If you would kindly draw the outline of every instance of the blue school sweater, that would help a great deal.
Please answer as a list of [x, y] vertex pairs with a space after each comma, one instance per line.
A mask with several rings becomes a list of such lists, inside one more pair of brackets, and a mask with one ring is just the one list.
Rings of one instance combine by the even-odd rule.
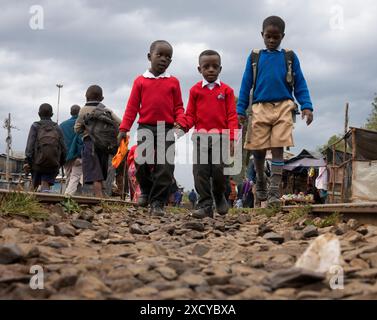
[[[301, 110], [308, 109], [313, 110], [309, 92], [305, 79], [301, 70], [298, 57], [294, 54], [293, 64], [292, 68], [294, 73], [294, 88], [293, 93], [290, 87], [286, 81], [287, 68], [286, 66], [284, 49], [280, 51], [269, 51], [265, 49], [260, 52], [258, 67], [258, 73], [255, 87], [253, 95], [253, 103], [264, 102], [276, 102], [289, 99], [294, 100], [293, 95], [301, 106]], [[249, 97], [253, 79], [253, 72], [252, 68], [251, 55], [249, 55], [242, 81], [237, 106], [237, 114], [242, 115], [246, 115], [246, 110], [249, 105]]]
[[64, 139], [65, 144], [67, 149], [66, 161], [69, 161], [77, 158], [81, 158], [81, 156], [82, 144], [83, 144], [81, 136], [75, 133], [74, 128], [75, 123], [78, 117], [79, 116], [72, 116], [71, 118], [65, 121], [60, 124], [60, 127], [63, 133]]

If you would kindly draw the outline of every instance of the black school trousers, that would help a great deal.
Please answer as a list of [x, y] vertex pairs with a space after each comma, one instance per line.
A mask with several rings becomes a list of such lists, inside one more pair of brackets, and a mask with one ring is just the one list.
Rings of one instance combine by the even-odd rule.
[[224, 195], [226, 187], [224, 172], [224, 161], [225, 157], [223, 154], [223, 148], [228, 146], [227, 142], [229, 138], [219, 135], [193, 134], [192, 141], [193, 139], [193, 171], [195, 188], [199, 196], [197, 208], [202, 208], [214, 205], [213, 204], [213, 200], [220, 200]]
[[172, 125], [156, 126], [140, 124], [137, 130], [138, 140], [138, 146], [136, 150], [136, 157], [135, 161], [136, 171], [136, 177], [141, 189], [141, 194], [147, 196], [150, 203], [158, 202], [162, 207], [166, 203], [169, 197], [170, 189], [174, 179], [174, 175], [175, 139]]

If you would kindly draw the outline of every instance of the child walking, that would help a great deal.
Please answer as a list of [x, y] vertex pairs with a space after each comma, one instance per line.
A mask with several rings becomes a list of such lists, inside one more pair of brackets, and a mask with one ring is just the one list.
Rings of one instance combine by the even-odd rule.
[[[280, 185], [282, 177], [283, 157], [284, 147], [293, 146], [292, 132], [293, 128], [293, 120], [292, 113], [296, 109], [293, 94], [301, 107], [302, 119], [306, 118], [307, 126], [313, 121], [313, 108], [307, 85], [300, 66], [299, 59], [293, 51], [281, 49], [280, 44], [285, 35], [285, 23], [280, 17], [270, 16], [264, 20], [262, 35], [266, 48], [262, 50], [253, 50], [247, 60], [246, 68], [243, 77], [237, 107], [237, 111], [240, 123], [244, 123], [246, 119], [246, 109], [251, 105], [251, 118], [249, 118], [249, 129], [244, 146], [245, 149], [252, 150], [257, 179], [256, 184], [256, 192], [257, 202], [267, 201], [269, 207], [280, 206]], [[264, 164], [267, 149], [271, 149], [272, 159], [270, 186], [268, 191], [264, 170]]]
[[[231, 155], [233, 155], [234, 149], [234, 145], [235, 131], [238, 127], [234, 91], [228, 85], [219, 80], [219, 75], [222, 69], [221, 60], [219, 53], [213, 50], [207, 50], [200, 53], [198, 71], [203, 75], [203, 80], [194, 85], [191, 89], [186, 114], [187, 130], [195, 126], [195, 131], [193, 135], [194, 147], [194, 160], [193, 169], [194, 181], [196, 190], [199, 195], [198, 209], [192, 213], [195, 218], [213, 217], [213, 203], [214, 201], [218, 214], [225, 215], [228, 211], [228, 205], [224, 195], [226, 187], [224, 173], [224, 161], [222, 147], [230, 145]], [[212, 177], [212, 188], [210, 181]]]
[[[145, 207], [151, 204], [150, 211], [151, 215], [158, 216], [164, 216], [164, 206], [168, 199], [170, 187], [173, 180], [174, 168], [174, 127], [184, 128], [186, 124], [180, 86], [178, 79], [170, 75], [167, 71], [172, 59], [173, 49], [170, 43], [164, 40], [157, 40], [152, 43], [147, 57], [151, 64], [149, 69], [142, 75], [138, 76], [135, 80], [119, 130], [118, 141], [120, 142], [131, 128], [138, 113], [139, 114], [138, 127], [138, 141], [137, 156], [135, 160], [136, 166], [136, 176], [140, 185], [141, 193], [138, 200], [138, 204]], [[151, 163], [144, 161], [146, 154], [152, 155]], [[158, 125], [160, 121], [164, 130], [161, 134]], [[160, 159], [161, 152], [164, 159]], [[145, 141], [140, 140], [144, 137]]]
[[51, 118], [53, 115], [53, 110], [50, 104], [45, 103], [40, 105], [38, 114], [40, 118], [40, 121], [34, 122], [31, 127], [29, 133], [25, 152], [26, 160], [24, 167], [25, 172], [32, 174], [32, 188], [35, 192], [41, 185], [41, 192], [49, 192], [51, 186], [55, 184], [55, 179], [61, 166], [65, 165], [66, 155], [66, 147], [64, 141], [63, 133], [58, 124], [52, 121]]
[[120, 118], [116, 116], [114, 112], [107, 108], [102, 102], [104, 98], [102, 88], [97, 85], [91, 85], [86, 92], [86, 102], [85, 107], [81, 108], [77, 119], [75, 123], [74, 129], [77, 134], [82, 134], [83, 139], [82, 160], [82, 167], [84, 184], [93, 184], [93, 192], [96, 197], [103, 198], [103, 182], [107, 177], [109, 158], [109, 154], [115, 154], [117, 146], [117, 130], [120, 123]]

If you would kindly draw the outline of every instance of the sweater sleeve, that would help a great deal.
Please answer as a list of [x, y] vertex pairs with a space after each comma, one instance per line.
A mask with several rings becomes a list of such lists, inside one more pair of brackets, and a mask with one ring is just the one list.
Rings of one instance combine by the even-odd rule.
[[119, 128], [120, 131], [126, 132], [130, 131], [131, 128], [140, 109], [141, 99], [141, 84], [139, 78], [138, 78], [134, 81], [133, 85], [129, 99], [125, 110], [122, 121]]
[[189, 96], [189, 99], [186, 111], [186, 130], [189, 131], [196, 123], [196, 97], [194, 92], [194, 88], [191, 88]]
[[246, 116], [246, 111], [249, 105], [250, 95], [250, 91], [252, 87], [253, 76], [253, 72], [251, 59], [251, 55], [249, 55], [246, 65], [241, 84], [241, 86], [238, 99], [237, 108], [237, 114], [241, 115]]
[[186, 128], [186, 119], [184, 111], [183, 103], [181, 93], [180, 85], [178, 79], [176, 79], [176, 85], [173, 95], [174, 93], [173, 99], [174, 97], [174, 119], [181, 127]]
[[226, 97], [226, 101], [227, 107], [226, 105], [227, 115], [227, 119], [228, 127], [230, 130], [230, 140], [235, 140], [235, 130], [239, 129], [238, 125], [238, 121], [236, 109], [235, 98], [233, 89], [229, 88]]
[[293, 64], [294, 80], [294, 95], [296, 99], [299, 103], [301, 107], [301, 111], [302, 110], [306, 109], [313, 110], [312, 104], [309, 92], [306, 81], [304, 77], [301, 69], [299, 60], [296, 54], [294, 54]]

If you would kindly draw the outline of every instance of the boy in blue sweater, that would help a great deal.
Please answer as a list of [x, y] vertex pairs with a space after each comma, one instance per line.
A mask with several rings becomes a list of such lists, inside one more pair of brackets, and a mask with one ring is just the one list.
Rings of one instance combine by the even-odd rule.
[[[281, 49], [280, 44], [285, 35], [285, 23], [280, 17], [272, 16], [264, 19], [262, 35], [266, 48], [259, 51], [254, 51], [248, 58], [242, 81], [237, 108], [237, 112], [240, 124], [244, 124], [246, 120], [246, 109], [251, 105], [248, 129], [244, 148], [253, 152], [257, 180], [256, 185], [257, 202], [267, 201], [269, 207], [280, 206], [280, 186], [284, 162], [283, 157], [284, 147], [293, 146], [292, 130], [293, 126], [293, 118], [292, 113], [296, 108], [293, 95], [301, 106], [302, 119], [306, 118], [307, 126], [313, 121], [313, 108], [306, 82], [300, 67], [299, 58], [291, 51]], [[264, 174], [264, 165], [266, 152], [269, 148], [272, 153], [272, 162], [270, 184], [269, 190], [267, 190], [266, 178]]]

